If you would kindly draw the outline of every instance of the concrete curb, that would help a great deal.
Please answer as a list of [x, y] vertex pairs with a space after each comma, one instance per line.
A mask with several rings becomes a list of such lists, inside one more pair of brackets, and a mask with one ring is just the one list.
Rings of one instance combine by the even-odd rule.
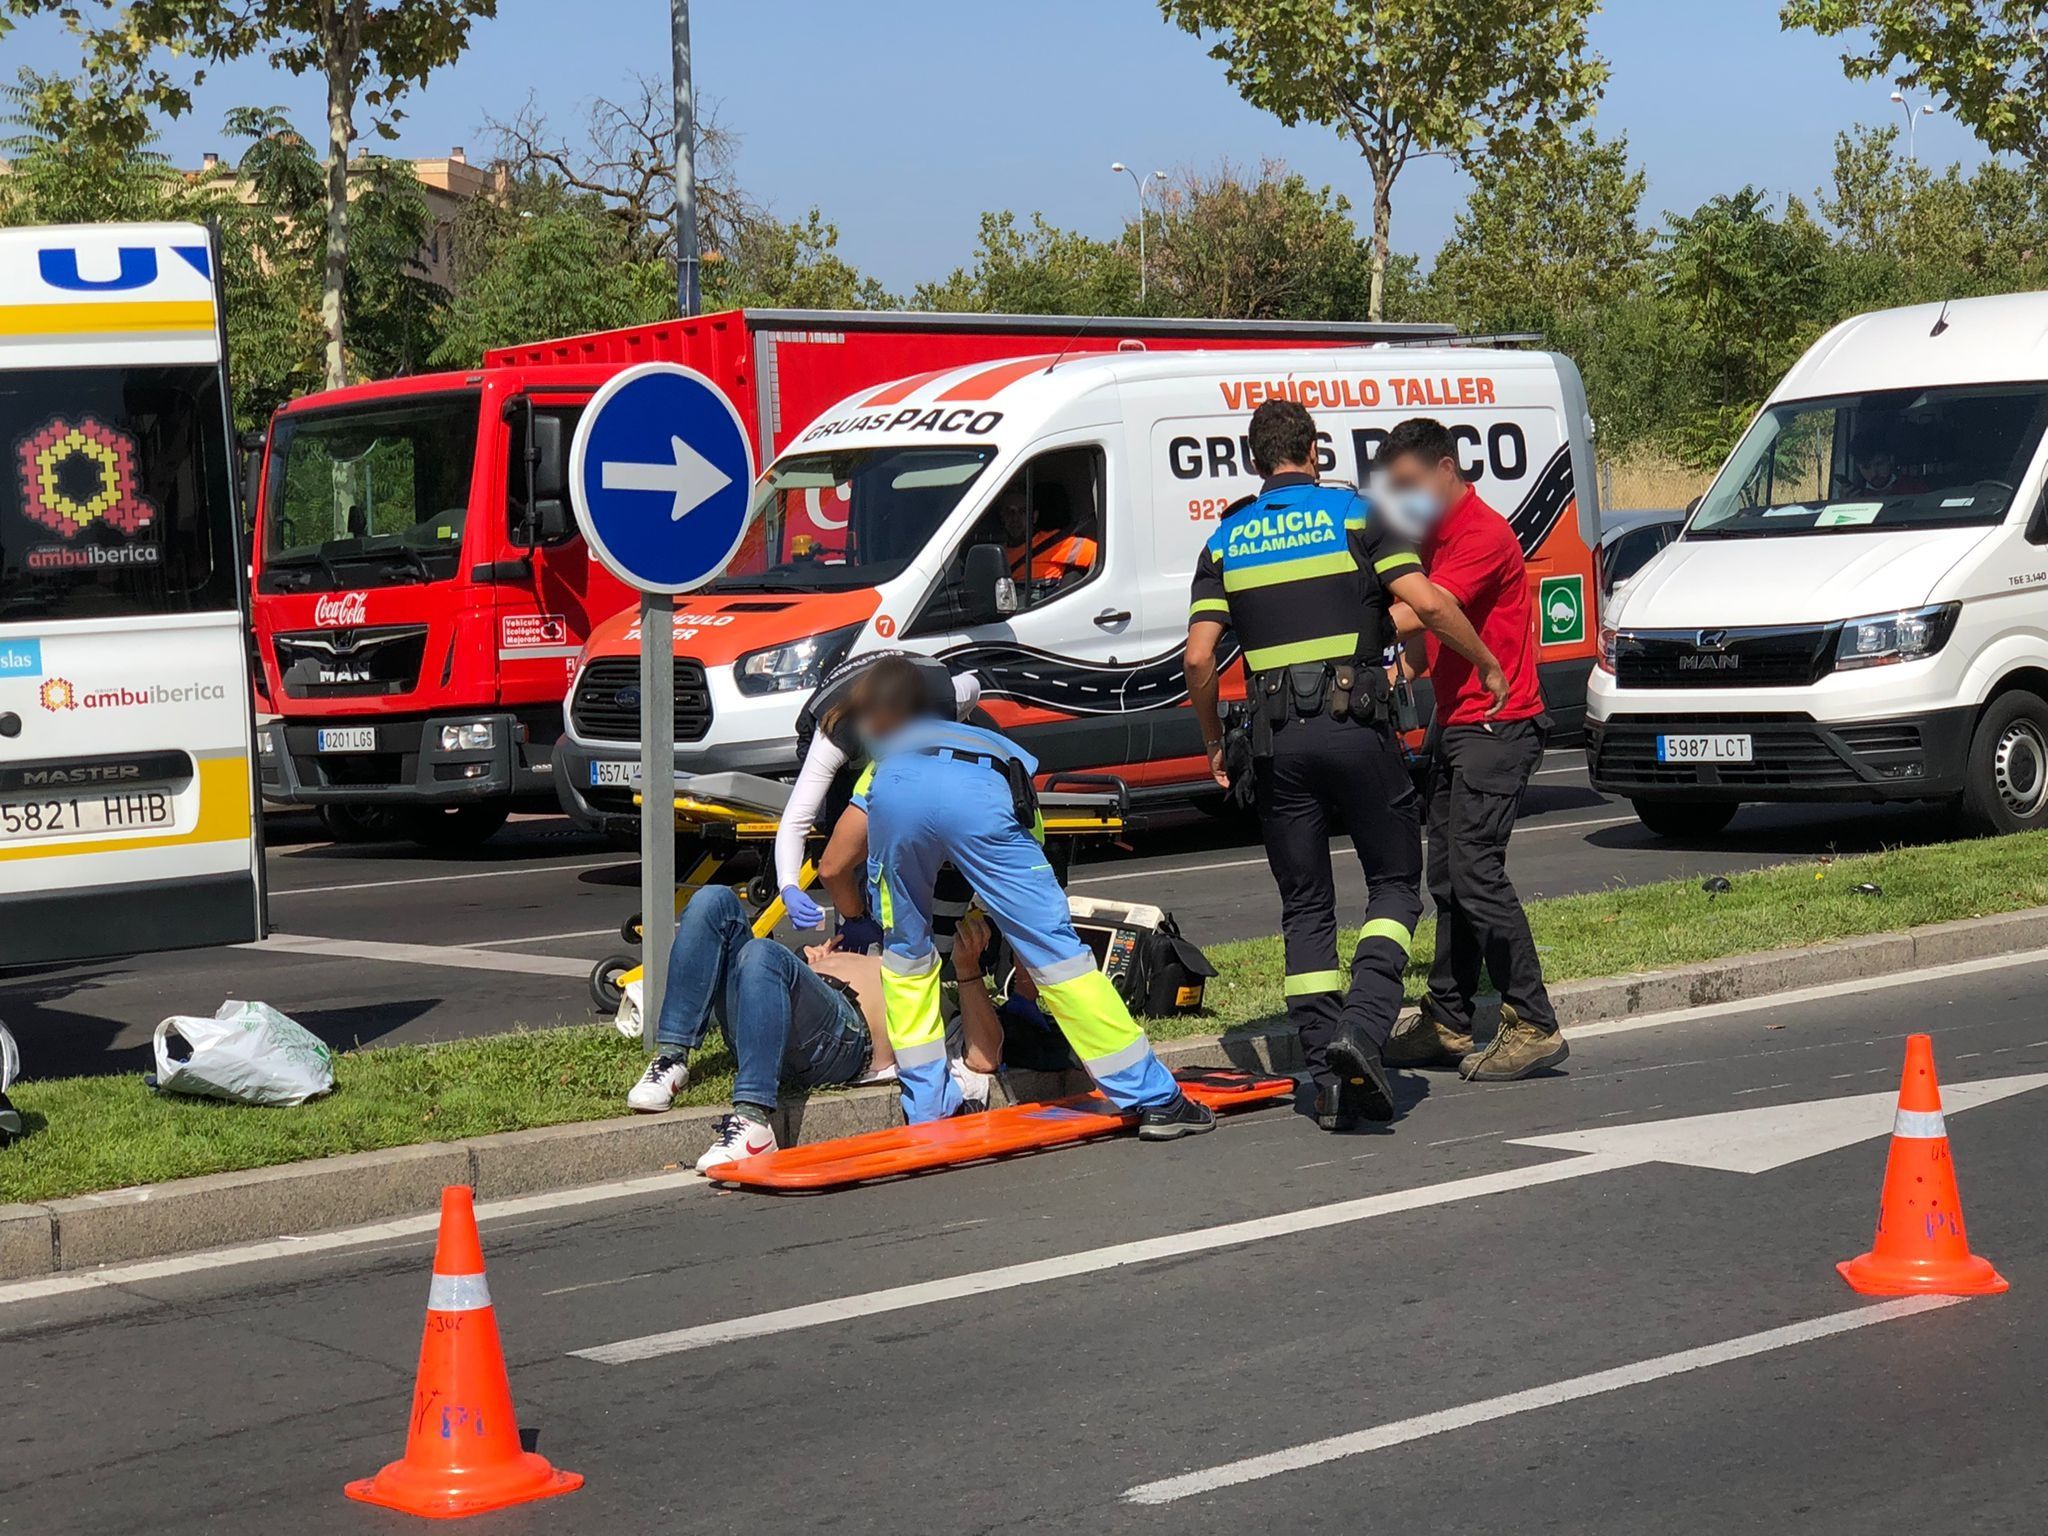
[[[468, 1183], [489, 1200], [637, 1177], [692, 1164], [709, 1140], [719, 1109], [705, 1107], [347, 1155], [38, 1203], [0, 1205], [0, 1279], [26, 1278], [368, 1223], [432, 1211], [445, 1184]], [[1786, 950], [1748, 954], [1661, 971], [1559, 984], [1551, 995], [1569, 1025], [1701, 1006], [2048, 947], [2048, 907]], [[781, 1106], [775, 1129], [784, 1146], [884, 1128], [899, 1121], [897, 1091], [884, 1086], [830, 1094]], [[1291, 1074], [1302, 1066], [1292, 1029], [1276, 1027], [1162, 1042], [1158, 1052], [1168, 1067], [1224, 1067]], [[1038, 1100], [1086, 1090], [1085, 1075], [1012, 1073], [1004, 1096]]]

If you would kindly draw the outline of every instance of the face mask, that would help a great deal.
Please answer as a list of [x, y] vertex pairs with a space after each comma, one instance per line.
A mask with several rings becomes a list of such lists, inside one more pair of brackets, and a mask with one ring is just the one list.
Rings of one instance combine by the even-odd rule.
[[1382, 502], [1381, 513], [1389, 527], [1409, 540], [1418, 540], [1426, 536], [1442, 518], [1446, 509], [1434, 492], [1422, 487], [1406, 487], [1392, 490]]
[[872, 734], [867, 729], [856, 729], [856, 740], [862, 755], [871, 760], [877, 756], [877, 749], [882, 739]]

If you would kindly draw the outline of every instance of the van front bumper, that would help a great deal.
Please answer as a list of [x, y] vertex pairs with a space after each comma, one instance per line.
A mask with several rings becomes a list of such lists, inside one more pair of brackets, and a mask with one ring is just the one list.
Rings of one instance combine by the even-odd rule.
[[[1967, 706], [1867, 719], [1818, 721], [1800, 712], [1710, 713], [1614, 711], [1586, 723], [1587, 756], [1592, 786], [1600, 792], [1632, 799], [1741, 802], [1780, 801], [1904, 801], [1948, 798], [1961, 793], [1975, 711]], [[1657, 737], [1674, 734], [1746, 734], [1752, 738], [1753, 759], [1750, 763], [1670, 764], [1657, 761]]]
[[[586, 744], [564, 737], [555, 749], [555, 789], [563, 809], [581, 825], [606, 832], [629, 833], [638, 829], [641, 808], [634, 802], [637, 789], [633, 783], [592, 784], [596, 764], [639, 764], [638, 745]], [[675, 750], [675, 770], [686, 773], [746, 772], [769, 777], [791, 778], [797, 769], [793, 740], [706, 747], [704, 743], [678, 744]]]

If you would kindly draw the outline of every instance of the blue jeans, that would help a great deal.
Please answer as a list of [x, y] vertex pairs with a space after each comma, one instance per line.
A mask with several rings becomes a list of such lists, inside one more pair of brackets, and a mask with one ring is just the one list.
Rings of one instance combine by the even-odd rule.
[[755, 937], [745, 909], [731, 888], [712, 886], [698, 891], [678, 921], [656, 1036], [660, 1053], [684, 1055], [699, 1046], [714, 1020], [737, 1058], [733, 1101], [773, 1108], [780, 1082], [803, 1088], [852, 1082], [868, 1068], [873, 1044], [862, 1012], [849, 997], [811, 971], [801, 958], [774, 940]]

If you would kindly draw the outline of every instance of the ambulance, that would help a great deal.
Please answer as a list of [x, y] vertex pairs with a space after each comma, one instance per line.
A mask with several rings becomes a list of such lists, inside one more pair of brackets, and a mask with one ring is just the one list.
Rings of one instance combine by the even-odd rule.
[[263, 936], [265, 915], [260, 821], [257, 816], [240, 515], [233, 472], [217, 246], [207, 228], [176, 223], [0, 230], [0, 610], [0, 965], [20, 965], [247, 941]]
[[[1440, 346], [1152, 352], [1133, 344], [1113, 354], [1036, 356], [935, 371], [855, 393], [797, 433], [757, 482], [750, 530], [724, 575], [678, 604], [674, 649], [678, 772], [794, 773], [796, 713], [821, 676], [848, 656], [879, 646], [913, 647], [980, 676], [986, 721], [1029, 747], [1046, 773], [1114, 772], [1143, 800], [1192, 799], [1212, 787], [1182, 675], [1190, 580], [1202, 544], [1231, 505], [1259, 488], [1246, 443], [1251, 412], [1270, 398], [1299, 401], [1318, 424], [1318, 467], [1326, 479], [1365, 483], [1390, 428], [1413, 415], [1438, 417], [1454, 432], [1468, 479], [1512, 525], [1531, 565], [1546, 699], [1566, 730], [1578, 725], [1595, 634], [1593, 554], [1599, 530], [1589, 413], [1577, 368], [1558, 353]], [[595, 629], [577, 665], [556, 784], [579, 821], [625, 830], [638, 780], [638, 619], [626, 613]]]

